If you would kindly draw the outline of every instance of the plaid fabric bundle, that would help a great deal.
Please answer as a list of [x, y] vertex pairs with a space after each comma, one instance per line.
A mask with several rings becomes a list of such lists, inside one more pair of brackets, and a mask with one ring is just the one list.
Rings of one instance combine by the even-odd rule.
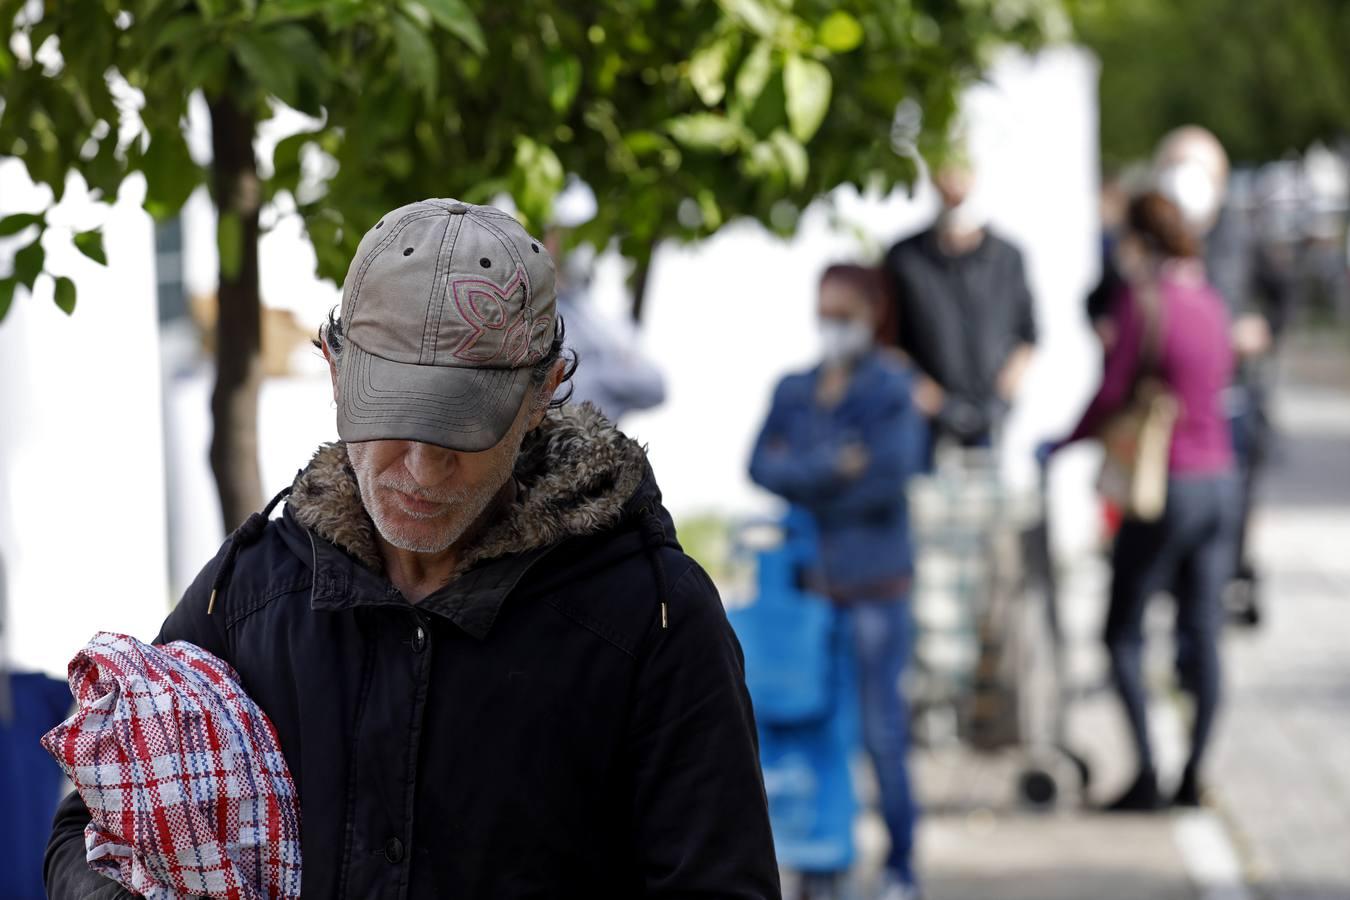
[[43, 745], [68, 774], [91, 812], [92, 821], [86, 828], [87, 859], [93, 869], [151, 900], [169, 900], [191, 895], [232, 900], [267, 900], [300, 897], [301, 865], [298, 801], [271, 722], [240, 688], [236, 672], [221, 660], [186, 641], [155, 647], [123, 635], [101, 632], [69, 664], [69, 684], [79, 707], [75, 715], [42, 737]]

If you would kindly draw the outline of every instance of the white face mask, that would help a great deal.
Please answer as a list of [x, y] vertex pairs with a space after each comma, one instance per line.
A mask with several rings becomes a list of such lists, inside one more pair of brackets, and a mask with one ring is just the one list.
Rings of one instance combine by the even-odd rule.
[[1210, 169], [1197, 161], [1181, 161], [1161, 169], [1157, 174], [1157, 189], [1177, 205], [1188, 227], [1198, 236], [1203, 236], [1212, 228], [1219, 214], [1223, 201], [1223, 187], [1216, 180]]
[[947, 233], [968, 234], [981, 230], [988, 226], [988, 212], [979, 198], [969, 195], [961, 203], [953, 207], [944, 208], [939, 217], [939, 228]]
[[857, 360], [867, 353], [873, 346], [873, 330], [866, 322], [858, 320], [823, 319], [820, 322], [820, 340], [822, 357], [826, 363], [839, 364]]

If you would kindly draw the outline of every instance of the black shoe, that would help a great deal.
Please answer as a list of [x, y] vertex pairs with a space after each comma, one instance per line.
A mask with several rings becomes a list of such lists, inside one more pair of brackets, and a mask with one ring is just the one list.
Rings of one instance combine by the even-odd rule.
[[1202, 801], [1203, 793], [1198, 776], [1194, 770], [1188, 767], [1184, 772], [1182, 779], [1171, 801], [1172, 806], [1182, 808], [1197, 808], [1203, 805]]
[[1150, 769], [1141, 771], [1127, 791], [1116, 800], [1103, 808], [1104, 812], [1153, 812], [1163, 808], [1163, 798], [1160, 796], [1155, 773]]

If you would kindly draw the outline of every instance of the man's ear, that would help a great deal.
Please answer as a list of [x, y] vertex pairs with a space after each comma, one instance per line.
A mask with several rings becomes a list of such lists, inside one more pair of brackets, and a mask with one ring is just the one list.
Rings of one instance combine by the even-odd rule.
[[529, 426], [529, 431], [539, 427], [548, 411], [549, 407], [557, 390], [563, 381], [567, 367], [565, 360], [559, 359], [552, 368], [546, 381], [539, 387], [535, 402], [535, 408], [531, 415]]
[[337, 365], [329, 346], [327, 339], [325, 334], [321, 349], [329, 367], [334, 400], [336, 404], [338, 398], [338, 372]]

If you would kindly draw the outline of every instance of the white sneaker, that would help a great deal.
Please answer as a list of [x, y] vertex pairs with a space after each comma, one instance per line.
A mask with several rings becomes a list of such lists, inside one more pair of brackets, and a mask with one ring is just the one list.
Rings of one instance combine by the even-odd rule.
[[876, 900], [922, 900], [922, 896], [917, 887], [906, 883], [888, 873], [883, 879], [881, 886], [876, 896]]

